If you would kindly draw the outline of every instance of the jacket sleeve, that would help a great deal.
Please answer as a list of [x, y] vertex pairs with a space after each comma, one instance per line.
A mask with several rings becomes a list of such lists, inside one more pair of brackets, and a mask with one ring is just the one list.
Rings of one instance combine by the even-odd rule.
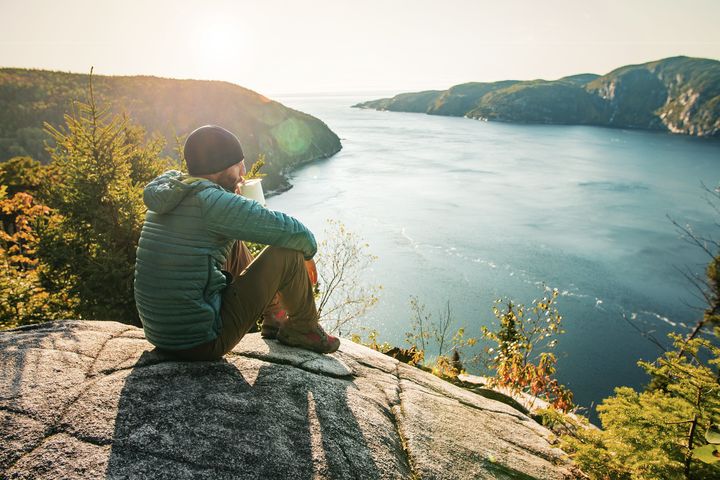
[[317, 244], [314, 236], [310, 230], [298, 220], [281, 212], [266, 209], [260, 203], [218, 188], [206, 188], [198, 193], [204, 220], [208, 230], [214, 233], [238, 240], [243, 240], [301, 251], [305, 259], [309, 260], [316, 254]]

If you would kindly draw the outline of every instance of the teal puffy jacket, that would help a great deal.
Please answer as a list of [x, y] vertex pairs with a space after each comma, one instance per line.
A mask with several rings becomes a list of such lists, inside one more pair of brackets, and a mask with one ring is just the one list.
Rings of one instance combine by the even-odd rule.
[[317, 245], [313, 234], [299, 221], [285, 214], [266, 209], [259, 203], [227, 191], [217, 184], [208, 180], [188, 176], [173, 170], [162, 174], [144, 188], [144, 201], [148, 209], [138, 245], [135, 272], [134, 291], [136, 304], [146, 337], [155, 346], [172, 350], [190, 348], [216, 338], [222, 327], [220, 312], [222, 292], [226, 285], [226, 278], [221, 269], [235, 240], [244, 240], [301, 251], [307, 260], [316, 254]]

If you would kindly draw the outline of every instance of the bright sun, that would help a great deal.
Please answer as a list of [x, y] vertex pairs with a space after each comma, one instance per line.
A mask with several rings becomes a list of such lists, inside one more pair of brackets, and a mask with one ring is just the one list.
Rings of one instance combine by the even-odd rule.
[[229, 24], [229, 22], [217, 19], [198, 23], [200, 27], [193, 33], [193, 58], [196, 69], [201, 76], [206, 77], [219, 78], [226, 77], [228, 73], [235, 71], [242, 57], [242, 53], [248, 50], [245, 35], [238, 26]]

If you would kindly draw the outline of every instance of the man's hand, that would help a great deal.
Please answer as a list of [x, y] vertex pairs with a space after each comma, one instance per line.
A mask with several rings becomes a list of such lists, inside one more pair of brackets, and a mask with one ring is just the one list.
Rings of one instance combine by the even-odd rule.
[[317, 283], [317, 279], [318, 275], [317, 272], [316, 265], [313, 259], [310, 259], [305, 261], [305, 266], [308, 273], [308, 275], [312, 285], [316, 285]]

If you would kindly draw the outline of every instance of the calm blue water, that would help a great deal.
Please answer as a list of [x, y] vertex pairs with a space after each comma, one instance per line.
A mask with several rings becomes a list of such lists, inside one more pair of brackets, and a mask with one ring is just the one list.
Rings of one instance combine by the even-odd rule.
[[480, 336], [480, 325], [491, 325], [493, 300], [508, 297], [525, 304], [543, 296], [544, 284], [563, 292], [558, 301], [566, 332], [558, 341], [558, 378], [574, 391], [576, 403], [592, 409], [618, 385], [641, 386], [647, 379], [635, 361], [656, 358], [660, 351], [622, 319], [623, 314], [667, 344], [667, 331], [684, 331], [696, 321], [703, 305], [679, 268], [702, 274], [709, 257], [682, 238], [667, 216], [692, 227], [698, 234], [716, 234], [717, 216], [706, 202], [701, 182], [712, 188], [720, 182], [720, 142], [656, 133], [590, 127], [509, 125], [419, 114], [381, 112], [348, 108], [368, 96], [279, 97], [281, 103], [321, 118], [341, 137], [344, 148], [338, 155], [295, 171], [292, 190], [269, 200], [269, 207], [297, 216], [322, 238], [326, 218], [338, 219], [369, 242], [371, 252], [379, 257], [366, 281], [384, 286], [378, 305], [362, 319], [362, 325], [379, 330], [381, 339], [401, 346], [411, 323], [410, 296], [417, 296], [431, 314], [440, 311], [449, 299], [457, 326], [464, 325], [469, 335]]

